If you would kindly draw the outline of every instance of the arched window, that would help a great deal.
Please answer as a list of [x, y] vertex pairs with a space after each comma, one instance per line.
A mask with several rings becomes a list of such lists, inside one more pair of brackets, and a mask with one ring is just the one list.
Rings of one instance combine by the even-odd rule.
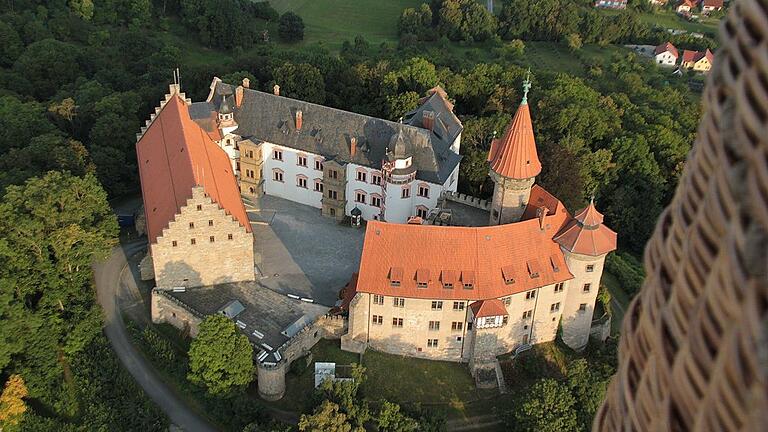
[[297, 187], [307, 189], [308, 187], [308, 180], [307, 176], [300, 174], [296, 176], [296, 181]]
[[361, 203], [364, 204], [367, 202], [367, 193], [364, 191], [359, 189], [355, 191], [355, 202]]
[[273, 180], [277, 182], [284, 182], [284, 174], [283, 170], [276, 168], [275, 168], [271, 171], [273, 171]]
[[363, 182], [367, 182], [367, 170], [366, 170], [362, 168], [357, 168], [356, 173], [356, 177], [357, 181]]

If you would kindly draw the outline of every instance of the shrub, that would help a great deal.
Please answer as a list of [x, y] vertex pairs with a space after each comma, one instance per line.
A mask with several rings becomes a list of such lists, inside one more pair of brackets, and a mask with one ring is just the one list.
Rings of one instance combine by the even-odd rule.
[[621, 252], [616, 252], [609, 255], [606, 260], [606, 270], [617, 278], [623, 290], [631, 296], [634, 296], [639, 290], [645, 277], [644, 271], [639, 261], [630, 254]]

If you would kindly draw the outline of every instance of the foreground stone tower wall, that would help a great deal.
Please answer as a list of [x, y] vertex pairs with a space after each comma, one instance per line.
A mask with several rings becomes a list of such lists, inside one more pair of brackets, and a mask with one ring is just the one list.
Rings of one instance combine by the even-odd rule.
[[594, 422], [595, 431], [768, 431], [768, 252], [768, 0], [741, 0], [731, 3], [730, 12], [719, 29], [724, 43], [717, 53], [703, 98], [705, 109], [695, 143], [672, 202], [661, 217], [645, 253], [646, 282], [625, 313], [619, 352], [619, 367]]

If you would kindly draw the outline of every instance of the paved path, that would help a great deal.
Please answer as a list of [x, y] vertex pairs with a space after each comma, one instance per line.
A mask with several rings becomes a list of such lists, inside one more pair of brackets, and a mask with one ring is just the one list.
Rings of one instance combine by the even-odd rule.
[[104, 331], [119, 359], [136, 381], [169, 418], [171, 422], [180, 427], [187, 432], [214, 432], [215, 430], [209, 423], [194, 412], [175, 394], [170, 390], [155, 372], [152, 367], [131, 344], [117, 303], [120, 275], [127, 262], [127, 257], [146, 247], [146, 241], [134, 241], [115, 248], [112, 255], [107, 261], [94, 265], [94, 278], [96, 286], [98, 300], [104, 310], [105, 318], [105, 324]]

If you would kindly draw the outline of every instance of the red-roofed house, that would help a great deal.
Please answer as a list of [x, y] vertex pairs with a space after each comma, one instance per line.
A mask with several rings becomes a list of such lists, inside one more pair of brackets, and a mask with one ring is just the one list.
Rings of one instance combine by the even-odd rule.
[[701, 4], [702, 12], [706, 14], [707, 13], [717, 10], [721, 10], [723, 7], [723, 0], [703, 0]]
[[696, 6], [696, 1], [692, 0], [681, 0], [676, 7], [676, 12], [679, 13], [691, 13], [691, 12]]
[[656, 63], [663, 66], [674, 66], [677, 62], [679, 55], [678, 51], [674, 45], [670, 42], [667, 42], [656, 47], [654, 51], [654, 58]]
[[253, 238], [249, 221], [228, 156], [189, 115], [187, 102], [176, 85], [171, 85], [171, 91], [138, 137], [136, 146], [149, 245], [156, 285], [160, 287], [199, 286], [254, 279]]
[[[572, 218], [559, 200], [533, 182], [542, 168], [537, 156], [529, 110], [525, 97], [503, 138], [493, 143], [488, 160], [497, 190], [522, 185], [512, 204], [496, 203], [490, 208], [500, 210], [501, 217], [491, 217], [490, 226], [471, 227], [401, 224], [370, 221], [367, 226], [359, 271], [354, 280], [354, 290], [346, 289], [344, 304], [349, 313], [348, 332], [342, 338], [342, 349], [358, 351], [367, 346], [390, 353], [428, 358], [468, 362], [472, 371], [489, 367], [497, 356], [530, 344], [553, 341], [561, 324], [565, 343], [574, 348], [583, 347], [588, 341], [593, 312], [606, 255], [616, 248], [616, 234], [603, 224], [603, 217], [592, 203]], [[499, 222], [510, 208], [515, 210], [516, 219], [508, 223]]]
[[698, 51], [684, 50], [681, 67], [685, 69], [691, 69], [698, 72], [707, 72], [711, 69], [713, 58], [713, 53], [708, 49], [704, 52]]

